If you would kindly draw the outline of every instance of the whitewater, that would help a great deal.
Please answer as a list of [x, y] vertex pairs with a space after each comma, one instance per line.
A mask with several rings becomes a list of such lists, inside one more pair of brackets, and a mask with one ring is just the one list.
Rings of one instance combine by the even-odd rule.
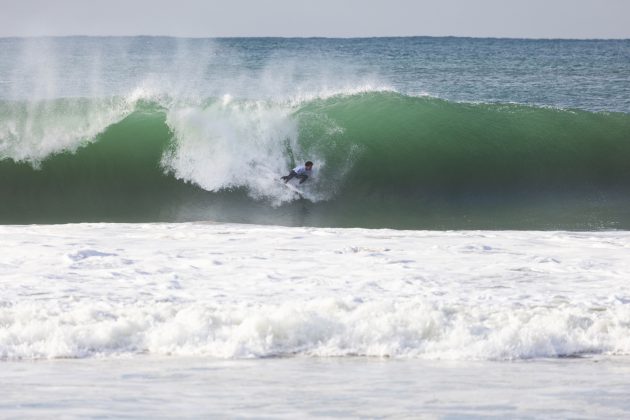
[[149, 355], [203, 355], [221, 358], [259, 358], [285, 356], [346, 356], [470, 360], [504, 360], [591, 355], [630, 355], [630, 287], [627, 283], [630, 267], [627, 257], [630, 239], [627, 233], [502, 232], [472, 231], [446, 232], [303, 228], [287, 228], [268, 226], [194, 223], [190, 224], [108, 224], [1, 227], [3, 255], [0, 355], [3, 359], [38, 359]]
[[[270, 416], [334, 416], [415, 415], [622, 416], [630, 410], [627, 399], [630, 344], [629, 236], [627, 232], [419, 231], [305, 228], [205, 223], [172, 224], [101, 224], [2, 226], [0, 232], [3, 253], [0, 268], [0, 355], [3, 373], [0, 388], [8, 399], [1, 406], [6, 414], [93, 416], [117, 414], [128, 417], [131, 406], [137, 415], [218, 416], [258, 416], [263, 409]], [[26, 383], [46, 391], [34, 395]], [[287, 404], [287, 394], [297, 399]]]
[[[627, 376], [630, 371], [630, 165], [630, 45], [629, 41], [516, 40], [441, 38], [310, 39], [181, 39], [154, 37], [108, 38], [0, 38], [0, 393], [0, 417], [411, 417], [626, 417], [630, 411]], [[315, 161], [316, 170], [300, 196], [284, 186], [278, 178], [305, 159]]]

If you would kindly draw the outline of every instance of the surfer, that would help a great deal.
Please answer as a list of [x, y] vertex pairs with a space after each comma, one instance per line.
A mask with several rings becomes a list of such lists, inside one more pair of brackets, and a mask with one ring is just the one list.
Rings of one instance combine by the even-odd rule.
[[313, 162], [307, 161], [304, 165], [298, 166], [291, 170], [287, 176], [282, 176], [281, 178], [286, 183], [290, 180], [295, 177], [300, 179], [299, 185], [307, 180], [310, 173], [311, 173], [313, 166]]

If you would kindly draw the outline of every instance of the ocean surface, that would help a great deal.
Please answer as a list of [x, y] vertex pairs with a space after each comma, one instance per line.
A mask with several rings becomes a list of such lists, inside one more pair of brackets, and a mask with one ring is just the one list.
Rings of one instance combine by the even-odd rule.
[[[629, 229], [630, 221], [630, 41], [585, 41], [431, 38], [322, 39], [256, 39], [72, 38], [0, 39], [0, 201], [0, 223], [119, 222], [171, 222], [204, 220], [297, 226], [427, 229]], [[301, 197], [283, 186], [278, 178], [306, 160], [314, 160], [317, 172]]]
[[[630, 416], [630, 158], [630, 40], [528, 40], [447, 38], [292, 39], [259, 38], [213, 39], [69, 37], [65, 38], [0, 38], [0, 389], [1, 418], [175, 418], [432, 417], [593, 418]], [[305, 159], [315, 161], [315, 172], [297, 194], [278, 179]]]

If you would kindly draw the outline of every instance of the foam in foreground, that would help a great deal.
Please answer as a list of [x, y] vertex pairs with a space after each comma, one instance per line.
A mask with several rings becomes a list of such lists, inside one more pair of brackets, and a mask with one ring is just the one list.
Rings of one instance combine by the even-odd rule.
[[222, 358], [260, 358], [274, 356], [365, 356], [403, 358], [506, 360], [603, 354], [627, 356], [630, 352], [630, 262], [627, 258], [630, 236], [627, 232], [591, 232], [587, 233], [490, 231], [436, 232], [350, 229], [294, 228], [194, 223], [190, 224], [94, 224], [0, 227], [0, 358], [7, 360], [52, 358], [133, 357], [142, 354], [165, 355], [201, 355]]

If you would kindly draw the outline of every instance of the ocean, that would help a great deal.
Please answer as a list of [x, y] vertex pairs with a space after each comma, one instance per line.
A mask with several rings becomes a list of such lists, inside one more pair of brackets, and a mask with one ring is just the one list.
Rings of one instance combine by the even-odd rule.
[[[188, 39], [159, 37], [63, 37], [59, 38], [0, 38], [0, 365], [1, 417], [469, 417], [623, 417], [630, 414], [627, 374], [630, 367], [630, 40], [535, 40], [414, 37], [345, 39], [265, 38]], [[315, 163], [314, 173], [297, 194], [278, 179], [308, 159]]]

